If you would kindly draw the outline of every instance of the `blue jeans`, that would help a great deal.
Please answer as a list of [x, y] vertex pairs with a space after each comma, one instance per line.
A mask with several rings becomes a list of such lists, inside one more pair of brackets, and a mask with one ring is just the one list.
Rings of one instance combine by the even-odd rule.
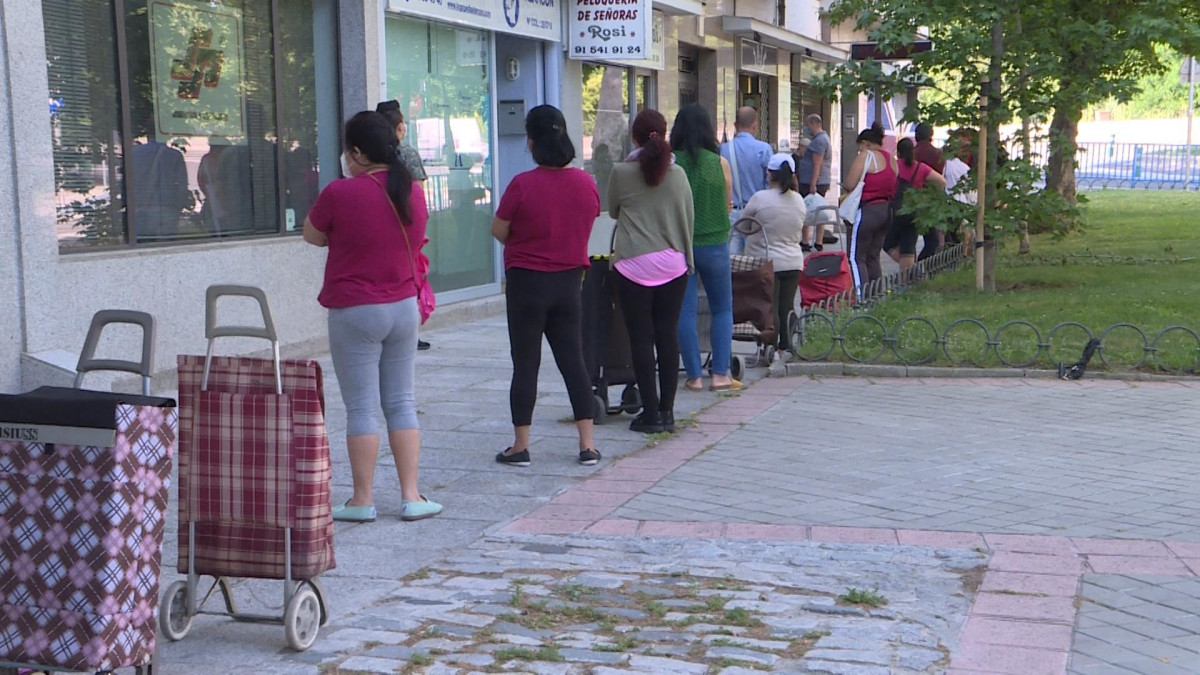
[[698, 299], [698, 283], [703, 282], [712, 318], [710, 336], [712, 348], [712, 373], [721, 376], [729, 375], [733, 327], [732, 288], [731, 268], [728, 243], [709, 246], [698, 246], [693, 248], [694, 262], [697, 273], [689, 276], [679, 323], [679, 342], [682, 359], [689, 380], [701, 377], [702, 367], [697, 321]]

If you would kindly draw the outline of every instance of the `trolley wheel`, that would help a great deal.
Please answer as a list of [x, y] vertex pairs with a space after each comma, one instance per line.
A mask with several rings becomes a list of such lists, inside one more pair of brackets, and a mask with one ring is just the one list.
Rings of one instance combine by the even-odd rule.
[[307, 583], [302, 583], [286, 607], [284, 618], [284, 626], [286, 638], [290, 647], [296, 651], [305, 651], [311, 647], [317, 637], [322, 617], [322, 613], [319, 599], [316, 593]]
[[171, 584], [162, 598], [159, 615], [159, 623], [162, 634], [170, 641], [178, 641], [184, 638], [189, 631], [194, 617], [188, 615], [188, 603], [190, 590], [186, 581], [180, 580]]
[[734, 379], [741, 380], [745, 371], [744, 359], [740, 356], [735, 356], [731, 358], [730, 365], [730, 376]]
[[594, 412], [593, 423], [599, 425], [607, 423], [608, 405], [604, 397], [599, 394], [594, 394], [593, 398], [594, 406]]
[[630, 384], [623, 389], [621, 397], [621, 410], [626, 413], [631, 414], [635, 414], [642, 408], [642, 400], [639, 389], [634, 385]]

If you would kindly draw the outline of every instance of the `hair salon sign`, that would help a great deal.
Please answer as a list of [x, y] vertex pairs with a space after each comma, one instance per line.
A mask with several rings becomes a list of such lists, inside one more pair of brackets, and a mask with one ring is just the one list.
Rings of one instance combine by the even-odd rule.
[[649, 0], [571, 0], [569, 6], [569, 54], [572, 59], [630, 60], [639, 61], [648, 58], [649, 37], [653, 26], [650, 15]]

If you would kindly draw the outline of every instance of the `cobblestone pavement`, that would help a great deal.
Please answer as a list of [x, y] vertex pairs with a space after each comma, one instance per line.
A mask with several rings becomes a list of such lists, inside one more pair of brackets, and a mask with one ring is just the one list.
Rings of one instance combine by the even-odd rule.
[[[544, 362], [531, 468], [496, 467], [491, 459], [508, 441], [507, 389], [509, 369], [503, 319], [429, 332], [435, 349], [421, 355], [422, 489], [447, 508], [437, 519], [402, 524], [391, 458], [384, 453], [377, 477], [378, 523], [336, 526], [337, 569], [324, 576], [333, 619], [309, 653], [288, 653], [281, 629], [200, 616], [186, 640], [160, 646], [160, 673], [479, 672], [613, 673], [618, 672], [914, 672], [1048, 674], [1125, 671], [1089, 652], [1087, 628], [1104, 605], [1077, 598], [1100, 575], [1161, 579], [1157, 585], [1170, 590], [1200, 574], [1200, 499], [1190, 482], [1200, 460], [1192, 447], [1200, 419], [1196, 384], [969, 380], [765, 379], [736, 396], [680, 393], [681, 432], [648, 448], [647, 438], [627, 431], [628, 415], [597, 430], [604, 461], [597, 467], [578, 467], [565, 393], [548, 355]], [[326, 386], [336, 501], [349, 494], [343, 412], [331, 371]], [[243, 582], [235, 590], [248, 608], [280, 611], [279, 582]], [[837, 600], [852, 587], [884, 596], [890, 603], [875, 610]], [[1144, 636], [1185, 651], [1200, 632]], [[172, 522], [165, 550], [166, 568], [176, 560]], [[1169, 608], [1168, 599], [1148, 594], [1137, 601]], [[169, 568], [163, 584], [179, 577]]]
[[[944, 671], [968, 610], [986, 556], [976, 552], [837, 544], [786, 545], [751, 542], [524, 537], [486, 540], [415, 575], [404, 588], [362, 612], [317, 650], [288, 660], [336, 665], [342, 672], [396, 672], [425, 663], [431, 673], [460, 673], [487, 669], [558, 674], [659, 673], [746, 673], [761, 669], [792, 672], [887, 674]], [[864, 597], [847, 597], [848, 590], [857, 588]]]

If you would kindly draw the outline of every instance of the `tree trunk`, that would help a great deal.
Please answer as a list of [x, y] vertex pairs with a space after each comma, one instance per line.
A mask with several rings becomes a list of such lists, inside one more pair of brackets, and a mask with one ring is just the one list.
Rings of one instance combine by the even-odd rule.
[[1055, 110], [1050, 129], [1050, 147], [1048, 159], [1046, 184], [1048, 189], [1056, 191], [1072, 204], [1077, 203], [1077, 190], [1075, 168], [1075, 159], [1077, 151], [1078, 126], [1083, 113], [1080, 107], [1060, 104]]
[[[1003, 19], [996, 19], [992, 25], [991, 36], [991, 50], [988, 73], [988, 81], [984, 93], [987, 98], [986, 130], [987, 140], [986, 173], [987, 179], [986, 194], [978, 196], [986, 201], [986, 209], [998, 209], [998, 188], [996, 180], [998, 169], [1001, 118], [999, 114], [1001, 97], [1003, 92], [1003, 61], [1005, 53], [1004, 26]], [[983, 257], [984, 277], [982, 291], [995, 292], [995, 263], [996, 247], [991, 234], [985, 230], [984, 235]]]

